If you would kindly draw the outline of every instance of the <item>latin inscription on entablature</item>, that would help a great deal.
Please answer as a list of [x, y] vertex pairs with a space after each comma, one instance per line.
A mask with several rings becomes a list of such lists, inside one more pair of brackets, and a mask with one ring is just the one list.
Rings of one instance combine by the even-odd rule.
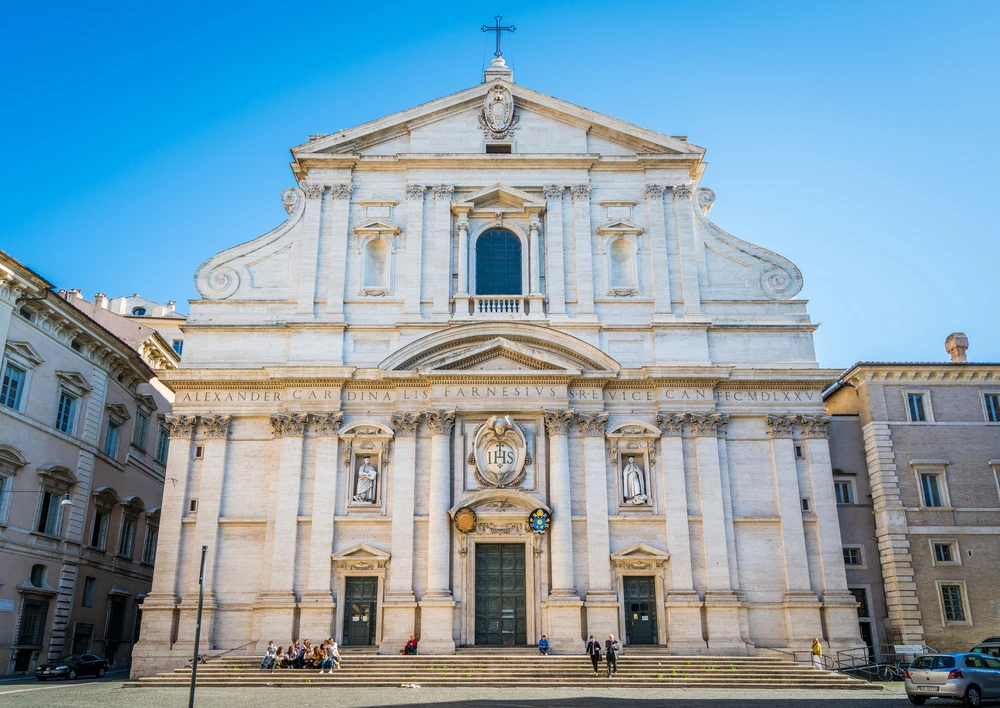
[[821, 401], [821, 394], [816, 391], [761, 390], [757, 391], [726, 391], [715, 391], [715, 400], [724, 403], [807, 403]]

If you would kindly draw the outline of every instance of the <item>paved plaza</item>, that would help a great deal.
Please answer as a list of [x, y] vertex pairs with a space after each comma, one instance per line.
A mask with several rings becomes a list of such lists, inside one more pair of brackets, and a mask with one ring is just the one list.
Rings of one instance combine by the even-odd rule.
[[[376, 708], [384, 706], [437, 706], [443, 708], [573, 708], [650, 708], [667, 705], [671, 708], [734, 708], [741, 706], [760, 708], [899, 708], [909, 705], [902, 690], [902, 684], [895, 684], [880, 692], [857, 692], [846, 690], [745, 690], [737, 692], [725, 689], [476, 689], [472, 688], [286, 689], [235, 688], [198, 690], [198, 706], [225, 708], [246, 708], [291, 705], [301, 708], [316, 706], [346, 708]], [[120, 678], [115, 680], [49, 684], [21, 682], [0, 685], [0, 706], [59, 708], [63, 706], [75, 708], [134, 708], [137, 704], [160, 708], [181, 708], [187, 705], [188, 691], [180, 688], [122, 688]]]

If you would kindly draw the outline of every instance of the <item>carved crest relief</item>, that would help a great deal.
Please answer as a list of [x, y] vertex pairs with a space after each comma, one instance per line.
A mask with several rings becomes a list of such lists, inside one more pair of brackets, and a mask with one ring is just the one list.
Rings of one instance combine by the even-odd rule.
[[516, 486], [524, 480], [527, 446], [524, 431], [508, 416], [492, 416], [475, 432], [474, 449], [476, 479], [484, 486], [500, 488]]
[[515, 108], [513, 98], [509, 90], [505, 86], [498, 84], [489, 90], [484, 99], [484, 105], [479, 117], [479, 125], [483, 129], [485, 138], [492, 140], [504, 140], [512, 136], [520, 117]]

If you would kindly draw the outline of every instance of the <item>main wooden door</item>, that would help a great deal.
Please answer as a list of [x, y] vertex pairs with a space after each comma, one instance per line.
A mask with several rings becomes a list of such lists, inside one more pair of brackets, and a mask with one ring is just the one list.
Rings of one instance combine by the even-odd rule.
[[526, 645], [527, 639], [525, 572], [525, 548], [523, 544], [505, 544], [481, 543], [476, 545], [475, 641], [476, 645]]
[[378, 577], [346, 577], [343, 643], [346, 646], [373, 645], [375, 637], [378, 581]]
[[626, 634], [626, 640], [629, 645], [657, 644], [657, 619], [655, 597], [655, 581], [653, 577], [635, 576], [627, 576], [623, 578], [625, 602]]

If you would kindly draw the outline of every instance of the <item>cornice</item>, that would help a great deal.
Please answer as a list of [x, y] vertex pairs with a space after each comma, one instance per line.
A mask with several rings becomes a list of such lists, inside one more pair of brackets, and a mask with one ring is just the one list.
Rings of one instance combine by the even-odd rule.
[[908, 383], [915, 382], [933, 384], [951, 384], [960, 385], [978, 382], [1000, 382], [1000, 363], [943, 363], [887, 363], [857, 364], [839, 376], [839, 383], [855, 386], [870, 383]]

